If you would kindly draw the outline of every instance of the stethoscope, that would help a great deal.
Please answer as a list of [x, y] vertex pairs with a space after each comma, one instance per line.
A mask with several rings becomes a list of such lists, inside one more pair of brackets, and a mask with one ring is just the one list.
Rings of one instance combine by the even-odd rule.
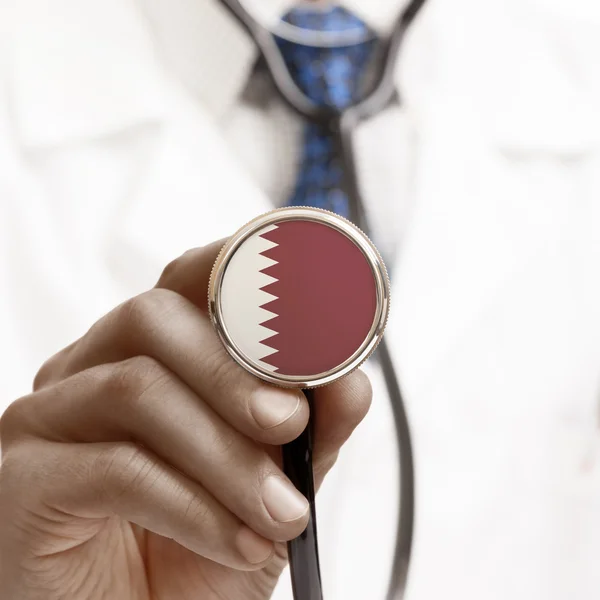
[[[397, 19], [389, 37], [384, 41], [375, 84], [363, 99], [341, 112], [316, 105], [302, 93], [291, 77], [280, 53], [276, 39], [278, 37], [314, 46], [345, 46], [365, 41], [364, 35], [349, 31], [341, 37], [336, 34], [333, 38], [318, 32], [307, 32], [281, 22], [267, 23], [244, 5], [248, 0], [220, 0], [252, 37], [259, 50], [275, 88], [285, 102], [304, 119], [329, 127], [337, 143], [344, 174], [344, 187], [350, 201], [351, 221], [369, 236], [370, 230], [367, 212], [361, 196], [352, 135], [358, 124], [373, 117], [401, 99], [395, 84], [395, 70], [406, 31], [427, 0], [412, 0]], [[413, 534], [415, 497], [413, 456], [410, 431], [400, 386], [389, 348], [384, 337], [377, 351], [392, 406], [398, 442], [400, 474], [400, 497], [397, 539], [387, 599], [396, 600], [404, 596], [407, 581]], [[286, 473], [311, 503], [311, 521], [303, 535], [288, 544], [288, 549], [295, 600], [323, 600], [318, 553], [314, 492], [311, 457], [312, 447], [311, 432], [309, 428], [298, 440], [284, 447], [283, 457]], [[306, 395], [311, 401], [310, 390]]]

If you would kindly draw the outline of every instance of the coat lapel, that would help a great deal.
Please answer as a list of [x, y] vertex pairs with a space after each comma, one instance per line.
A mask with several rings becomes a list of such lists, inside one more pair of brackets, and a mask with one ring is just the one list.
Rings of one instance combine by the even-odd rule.
[[[588, 108], [586, 95], [571, 84], [567, 91], [550, 45], [537, 34], [541, 16], [526, 27], [499, 6], [484, 6], [472, 0], [460, 0], [458, 5], [440, 5], [434, 10], [425, 10], [409, 35], [398, 83], [404, 95], [406, 116], [415, 123], [409, 193], [413, 197], [397, 258], [390, 336], [408, 389], [421, 393], [469, 338], [487, 346], [491, 341], [477, 338], [482, 321], [503, 296], [511, 303], [519, 293], [519, 279], [548, 268], [559, 253], [576, 262], [576, 241], [565, 242], [566, 223], [573, 222], [582, 205], [582, 190], [569, 189], [576, 169], [583, 169], [597, 140], [596, 119], [573, 118], [573, 106]], [[402, 202], [399, 196], [386, 198], [387, 204]], [[563, 123], [572, 123], [567, 135]], [[506, 46], [507, 31], [513, 42]], [[524, 84], [529, 98], [524, 101]], [[464, 361], [472, 359], [463, 351]]]
[[534, 177], [529, 184], [526, 175], [521, 175], [518, 165], [499, 159], [495, 149], [489, 146], [463, 108], [447, 104], [437, 115], [431, 114], [427, 127], [421, 127], [414, 210], [398, 260], [393, 308], [393, 332], [389, 337], [394, 342], [410, 388], [416, 391], [422, 388], [461, 340], [478, 321], [483, 311], [510, 285], [511, 279], [547, 260], [563, 238], [562, 222], [569, 209], [563, 194], [552, 194], [551, 188], [543, 186], [536, 190]]
[[[200, 246], [228, 236], [257, 215], [270, 210], [273, 206], [254, 181], [231, 153], [213, 120], [195, 105], [185, 93], [169, 102], [170, 113], [166, 122], [153, 133], [155, 138], [154, 150], [149, 154], [137, 187], [123, 206], [112, 243], [113, 262], [122, 279], [130, 285], [132, 280], [148, 281], [150, 273], [156, 274], [156, 265], [165, 265], [187, 249]], [[149, 273], [143, 274], [139, 264], [148, 264]], [[124, 262], [122, 256], [133, 258]], [[131, 271], [126, 263], [131, 263]]]

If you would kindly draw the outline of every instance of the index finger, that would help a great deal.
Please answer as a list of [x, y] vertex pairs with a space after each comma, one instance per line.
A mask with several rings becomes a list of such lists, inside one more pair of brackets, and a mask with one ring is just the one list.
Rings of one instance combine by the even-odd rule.
[[[184, 254], [170, 262], [163, 270], [154, 289], [165, 289], [175, 292], [189, 300], [206, 314], [208, 313], [208, 286], [212, 268], [221, 249], [227, 240], [223, 239], [205, 246], [188, 250]], [[47, 360], [42, 365], [34, 378], [33, 389], [38, 390], [78, 371], [69, 368], [73, 357], [80, 348], [82, 341], [88, 336], [84, 336], [58, 352]], [[93, 361], [85, 367], [96, 365], [98, 361]], [[112, 360], [119, 360], [113, 357], [106, 357]]]
[[155, 287], [171, 290], [186, 298], [206, 313], [208, 312], [208, 288], [211, 271], [218, 255], [228, 239], [222, 239], [206, 246], [189, 250], [166, 266], [161, 275]]

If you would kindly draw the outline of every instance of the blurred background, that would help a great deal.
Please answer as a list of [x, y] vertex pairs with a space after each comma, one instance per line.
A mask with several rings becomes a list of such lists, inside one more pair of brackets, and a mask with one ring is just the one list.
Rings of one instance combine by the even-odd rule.
[[[375, 240], [388, 259], [394, 292], [388, 337], [404, 390], [414, 438], [417, 479], [417, 520], [408, 598], [567, 600], [597, 598], [600, 588], [600, 473], [599, 469], [600, 367], [600, 5], [592, 0], [428, 0], [405, 37], [395, 77], [402, 102], [357, 127], [355, 138], [361, 183]], [[30, 391], [36, 370], [55, 352], [80, 337], [102, 315], [127, 298], [153, 286], [165, 265], [183, 251], [229, 235], [256, 215], [288, 202], [301, 160], [304, 123], [279, 98], [261, 64], [253, 41], [217, 0], [0, 0], [0, 410]], [[376, 390], [373, 411], [351, 441], [321, 495], [319, 524], [327, 599], [383, 598], [393, 553], [398, 497], [395, 433], [384, 387], [376, 363], [367, 366]], [[405, 4], [397, 0], [348, 1], [344, 4], [384, 38]], [[250, 5], [270, 19], [291, 7], [285, 0], [256, 0]], [[276, 598], [290, 598], [286, 577]]]

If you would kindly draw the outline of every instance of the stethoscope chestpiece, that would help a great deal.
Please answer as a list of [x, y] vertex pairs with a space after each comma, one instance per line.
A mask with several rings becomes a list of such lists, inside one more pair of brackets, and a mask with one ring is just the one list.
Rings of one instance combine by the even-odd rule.
[[308, 500], [311, 507], [308, 525], [302, 535], [287, 544], [294, 600], [323, 600], [316, 525], [315, 490], [312, 467], [314, 388], [329, 384], [354, 370], [371, 355], [382, 338], [389, 312], [390, 286], [385, 266], [376, 248], [364, 233], [348, 221], [328, 211], [303, 206], [275, 210], [255, 219], [243, 227], [225, 244], [215, 262], [209, 284], [209, 312], [214, 325], [228, 352], [239, 365], [266, 382], [285, 387], [304, 388], [311, 410], [309, 426], [296, 440], [282, 446], [283, 469], [291, 481]]
[[209, 308], [212, 321], [227, 350], [236, 362], [261, 379], [281, 387], [312, 388], [328, 384], [354, 370], [370, 356], [382, 337], [389, 313], [390, 287], [385, 265], [375, 246], [364, 233], [348, 221], [328, 211], [305, 207], [277, 209], [255, 219], [243, 227], [226, 243], [215, 262], [209, 285]]

